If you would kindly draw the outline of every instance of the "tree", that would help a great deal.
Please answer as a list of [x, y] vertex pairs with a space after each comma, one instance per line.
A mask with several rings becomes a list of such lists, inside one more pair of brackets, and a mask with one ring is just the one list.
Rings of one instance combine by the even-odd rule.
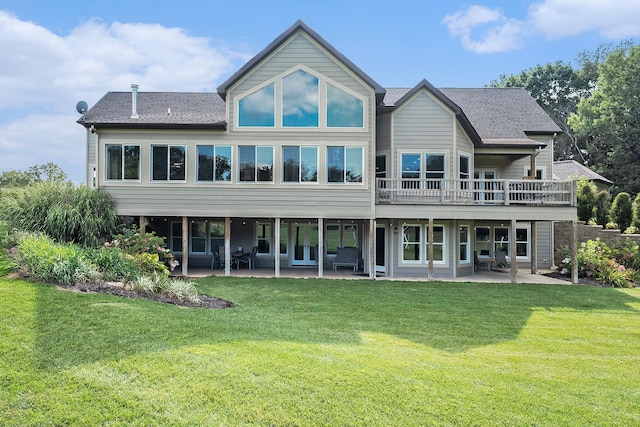
[[596, 199], [594, 211], [595, 222], [599, 225], [605, 226], [609, 222], [610, 199], [610, 193], [606, 190], [602, 190], [597, 194]]
[[577, 214], [580, 221], [588, 222], [594, 215], [596, 200], [596, 193], [597, 189], [595, 184], [585, 178], [578, 180], [577, 199]]
[[639, 229], [640, 229], [640, 193], [639, 193], [635, 196], [632, 207], [633, 210], [632, 225]]
[[627, 229], [631, 225], [632, 219], [632, 203], [630, 194], [625, 192], [620, 192], [615, 198], [611, 207], [610, 213], [610, 217], [613, 222], [617, 223], [619, 229], [623, 231]]
[[585, 79], [586, 75], [574, 70], [572, 66], [561, 61], [553, 63], [548, 63], [543, 66], [538, 65], [515, 75], [507, 76], [503, 74], [498, 81], [491, 81], [491, 87], [524, 87], [562, 130], [563, 134], [559, 135], [556, 140], [554, 153], [556, 159], [574, 159], [583, 164], [587, 162], [579, 146], [572, 130], [567, 122], [568, 117], [576, 111], [578, 102], [581, 98], [590, 94], [591, 86], [589, 79]]
[[12, 170], [4, 172], [0, 175], [0, 188], [23, 187], [39, 182], [65, 182], [67, 177], [63, 170], [57, 165], [54, 163], [50, 162], [45, 164], [32, 166], [25, 171]]
[[623, 46], [608, 54], [605, 61], [599, 66], [599, 75], [595, 89], [591, 97], [585, 98], [580, 101], [576, 112], [570, 116], [568, 122], [585, 145], [589, 158], [589, 162], [593, 169], [614, 181], [621, 191], [633, 194], [640, 192], [640, 46]]

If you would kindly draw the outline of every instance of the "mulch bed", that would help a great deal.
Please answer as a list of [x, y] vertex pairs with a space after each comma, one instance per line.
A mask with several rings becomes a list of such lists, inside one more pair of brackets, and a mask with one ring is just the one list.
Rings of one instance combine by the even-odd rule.
[[89, 293], [101, 293], [130, 298], [139, 299], [143, 299], [170, 304], [182, 307], [193, 308], [221, 309], [234, 307], [233, 303], [225, 300], [200, 294], [198, 303], [178, 299], [169, 295], [145, 293], [141, 293], [128, 289], [121, 284], [105, 284], [87, 283], [75, 285], [56, 285], [57, 288], [70, 291]]

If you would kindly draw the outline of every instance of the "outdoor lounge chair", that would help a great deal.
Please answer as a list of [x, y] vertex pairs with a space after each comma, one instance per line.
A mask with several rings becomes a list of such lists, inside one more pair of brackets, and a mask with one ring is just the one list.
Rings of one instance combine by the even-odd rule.
[[337, 248], [337, 253], [336, 257], [333, 261], [333, 270], [337, 270], [337, 267], [344, 266], [353, 267], [353, 271], [355, 272], [358, 270], [359, 258], [359, 250], [354, 247], [347, 247], [343, 248]]
[[490, 271], [490, 266], [489, 262], [484, 261], [480, 261], [478, 258], [477, 251], [474, 251], [474, 270], [477, 271], [482, 269], [483, 267], [486, 271]]
[[506, 260], [506, 252], [502, 251], [499, 251], [495, 252], [495, 263], [496, 267], [501, 268], [511, 268], [511, 264]]

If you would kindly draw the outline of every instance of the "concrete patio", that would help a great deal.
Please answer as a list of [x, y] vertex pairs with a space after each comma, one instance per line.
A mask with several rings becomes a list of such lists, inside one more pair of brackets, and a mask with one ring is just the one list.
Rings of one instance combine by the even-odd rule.
[[[458, 278], [434, 279], [435, 281], [452, 282], [507, 283], [511, 283], [511, 275], [509, 270], [493, 271], [478, 271], [472, 276], [467, 276]], [[538, 274], [531, 274], [528, 269], [520, 269], [516, 276], [516, 283], [560, 284], [569, 285], [570, 281], [550, 277], [543, 275], [548, 271], [542, 271]], [[325, 279], [338, 279], [369, 280], [368, 276], [361, 272], [355, 272], [351, 269], [340, 269], [335, 271], [331, 269], [324, 269], [323, 275]], [[300, 267], [296, 268], [281, 268], [280, 277], [289, 278], [318, 278], [317, 268]], [[256, 269], [247, 269], [233, 270], [230, 277], [275, 277], [274, 270], [270, 268], [258, 268]], [[219, 269], [201, 268], [190, 268], [187, 277], [198, 278], [210, 276], [224, 276], [224, 271]], [[384, 276], [378, 276], [375, 280], [414, 281], [427, 281], [426, 274], [425, 277], [401, 278], [388, 278]]]

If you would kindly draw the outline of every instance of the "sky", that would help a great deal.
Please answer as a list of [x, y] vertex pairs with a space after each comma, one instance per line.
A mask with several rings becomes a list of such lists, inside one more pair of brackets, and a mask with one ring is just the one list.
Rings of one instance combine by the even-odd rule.
[[107, 91], [129, 91], [133, 82], [140, 86], [140, 91], [182, 91], [213, 92], [228, 77], [300, 18], [378, 83], [387, 88], [412, 87], [425, 78], [437, 87], [482, 87], [505, 75], [515, 74], [535, 66], [560, 61], [577, 66], [578, 53], [595, 50], [600, 44], [640, 39], [640, 0], [406, 0], [242, 1], [191, 0], [187, 2], [152, 0], [69, 1], [65, 0], [0, 0], [0, 173], [52, 162], [60, 166], [74, 184], [84, 183], [86, 163], [86, 134], [75, 108], [78, 101], [86, 101], [91, 108]]

